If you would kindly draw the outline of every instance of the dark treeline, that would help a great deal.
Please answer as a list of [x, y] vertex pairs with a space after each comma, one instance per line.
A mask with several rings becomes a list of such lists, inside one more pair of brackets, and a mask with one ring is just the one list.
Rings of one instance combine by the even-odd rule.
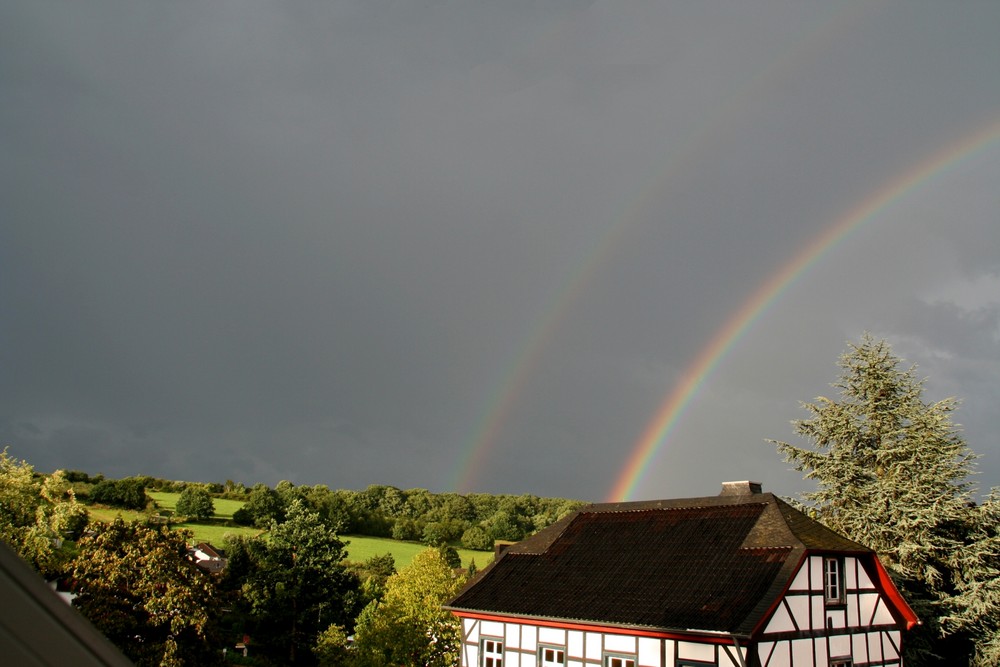
[[549, 525], [581, 506], [583, 502], [559, 498], [545, 498], [532, 495], [435, 493], [418, 488], [404, 490], [388, 485], [371, 485], [362, 491], [331, 489], [324, 485], [298, 485], [283, 480], [273, 488], [261, 483], [248, 487], [240, 483], [203, 483], [165, 480], [151, 477], [139, 477], [111, 480], [77, 471], [68, 471], [65, 477], [76, 485], [78, 494], [93, 502], [136, 509], [145, 506], [143, 489], [179, 493], [192, 486], [203, 488], [216, 497], [245, 501], [245, 506], [234, 514], [234, 522], [267, 529], [273, 520], [281, 522], [292, 502], [297, 499], [308, 509], [319, 514], [330, 525], [338, 526], [340, 534], [354, 534], [423, 542], [433, 545], [460, 543], [464, 548], [484, 550], [491, 549], [495, 541], [517, 541]]

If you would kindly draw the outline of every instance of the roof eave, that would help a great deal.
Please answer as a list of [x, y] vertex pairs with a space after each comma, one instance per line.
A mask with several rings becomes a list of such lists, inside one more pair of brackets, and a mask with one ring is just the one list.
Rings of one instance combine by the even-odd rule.
[[529, 622], [528, 625], [541, 625], [571, 629], [610, 631], [613, 634], [624, 634], [657, 637], [675, 637], [696, 638], [713, 643], [734, 644], [733, 639], [750, 641], [751, 637], [748, 633], [685, 628], [671, 628], [580, 619], [487, 611], [442, 605], [442, 609], [453, 613], [457, 616], [489, 620]]

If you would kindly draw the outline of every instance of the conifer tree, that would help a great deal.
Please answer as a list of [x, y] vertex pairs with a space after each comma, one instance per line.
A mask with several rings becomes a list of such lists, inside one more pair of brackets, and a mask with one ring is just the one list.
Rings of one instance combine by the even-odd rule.
[[859, 345], [853, 345], [840, 359], [841, 376], [833, 386], [841, 391], [838, 400], [822, 397], [803, 405], [812, 417], [794, 422], [797, 433], [812, 442], [813, 448], [801, 448], [782, 441], [772, 441], [789, 462], [817, 483], [817, 491], [802, 494], [813, 515], [831, 528], [875, 550], [924, 625], [907, 638], [907, 665], [935, 664], [997, 664], [997, 621], [1000, 610], [1000, 587], [996, 584], [998, 499], [992, 495], [981, 507], [974, 504], [969, 476], [974, 472], [974, 456], [949, 416], [958, 404], [954, 398], [928, 403], [923, 400], [924, 382], [916, 377], [914, 366], [902, 370], [889, 345], [866, 334]]

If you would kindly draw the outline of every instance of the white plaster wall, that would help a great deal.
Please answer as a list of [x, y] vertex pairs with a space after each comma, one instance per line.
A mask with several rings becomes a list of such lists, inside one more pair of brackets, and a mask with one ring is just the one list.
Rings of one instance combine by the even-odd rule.
[[844, 562], [845, 585], [847, 589], [858, 589], [856, 572], [858, 569], [857, 559], [853, 557], [845, 557]]
[[675, 641], [666, 641], [665, 639], [664, 651], [665, 666], [671, 667], [675, 664], [677, 648]]
[[813, 641], [814, 657], [814, 665], [826, 665], [828, 659], [827, 657], [828, 643], [825, 638], [818, 638]]
[[867, 641], [864, 634], [856, 634], [851, 636], [852, 645], [851, 652], [855, 662], [869, 662], [869, 656], [867, 648]]
[[895, 659], [899, 657], [899, 653], [894, 646], [899, 646], [900, 636], [900, 631], [890, 631], [892, 632], [882, 633], [882, 640], [883, 652], [887, 660], [888, 659]]
[[591, 632], [587, 632], [585, 637], [586, 649], [586, 658], [600, 661], [603, 659], [602, 650], [602, 637], [601, 633]]
[[786, 596], [786, 600], [792, 612], [792, 615], [799, 629], [809, 629], [809, 614], [810, 596]]
[[581, 660], [584, 656], [583, 643], [583, 633], [579, 631], [569, 631], [568, 636], [567, 647], [568, 657], [580, 658]]
[[881, 600], [877, 608], [874, 623], [878, 625], [887, 624], [892, 624], [894, 620], [884, 600]]
[[802, 640], [794, 640], [791, 642], [792, 664], [797, 666], [800, 665], [811, 665], [814, 653], [812, 640], [804, 639]]
[[479, 663], [478, 658], [478, 644], [470, 644], [466, 645], [466, 649], [463, 653], [463, 667], [477, 667]]
[[871, 633], [866, 633], [869, 661], [881, 660], [881, 633], [873, 632]]
[[521, 630], [521, 649], [528, 651], [536, 651], [538, 644], [537, 639], [538, 629], [536, 626], [524, 625]]
[[633, 636], [609, 634], [604, 636], [604, 651], [632, 654], [637, 654], [637, 638]]
[[715, 649], [713, 645], [681, 641], [677, 643], [678, 658], [682, 659], [697, 660], [709, 662], [714, 662], [715, 658]]
[[843, 609], [828, 609], [826, 615], [827, 620], [826, 625], [827, 628], [843, 629], [847, 628], [846, 615], [846, 611]]
[[566, 643], [566, 631], [561, 629], [542, 627], [538, 629], [538, 643], [543, 644], [550, 644], [560, 646], [564, 646]]
[[823, 629], [825, 622], [825, 610], [823, 597], [819, 595], [810, 596], [810, 602], [812, 606], [812, 616], [814, 627], [810, 629]]
[[480, 630], [480, 623], [474, 619], [465, 618], [463, 621], [463, 634], [468, 637], [468, 641], [478, 643]]
[[[732, 656], [724, 650], [720, 649], [719, 652], [719, 667], [743, 667], [737, 656], [737, 649], [734, 647], [729, 647], [729, 650], [732, 654]], [[739, 649], [739, 655], [743, 655], [744, 665], [746, 661], [746, 652], [742, 649]]]
[[850, 635], [836, 635], [829, 638], [830, 650], [830, 655], [841, 656], [850, 655], [852, 648]]
[[504, 623], [492, 621], [481, 621], [480, 634], [498, 638], [503, 638], [505, 635]]
[[863, 568], [859, 567], [858, 570], [858, 588], [874, 588], [874, 584], [872, 580], [868, 577], [867, 572]]
[[856, 625], [867, 625], [869, 619], [871, 618], [880, 599], [880, 595], [872, 593], [873, 594], [862, 594], [858, 596], [859, 600], [859, 621]]
[[811, 576], [810, 590], [821, 591], [823, 590], [823, 579], [822, 581], [823, 570], [822, 557], [816, 556], [809, 557]]
[[[505, 623], [505, 649], [516, 649], [521, 648], [521, 625], [516, 623]], [[504, 664], [514, 667], [506, 659]]]
[[810, 589], [808, 561], [805, 561], [796, 574], [790, 586], [790, 590], [802, 591]]
[[663, 667], [660, 662], [660, 647], [663, 640], [644, 637], [638, 638], [638, 663], [643, 667]]
[[761, 664], [766, 664], [776, 642], [760, 642], [757, 646], [757, 653], [758, 659]]
[[784, 632], [795, 630], [794, 625], [784, 605], [778, 605], [773, 614], [766, 628], [765, 632], [769, 633]]

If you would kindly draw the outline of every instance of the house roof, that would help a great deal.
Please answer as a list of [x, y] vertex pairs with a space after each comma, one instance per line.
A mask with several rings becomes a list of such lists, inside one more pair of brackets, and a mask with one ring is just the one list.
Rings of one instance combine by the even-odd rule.
[[590, 505], [508, 549], [446, 605], [451, 611], [489, 613], [671, 631], [721, 632], [749, 636], [769, 613], [807, 553], [817, 552], [861, 555], [874, 563], [874, 552], [826, 528], [770, 493], [754, 493], [752, 487], [741, 493], [699, 498]]
[[0, 540], [0, 614], [0, 643], [4, 664], [43, 666], [72, 665], [82, 667], [129, 667], [133, 664], [86, 619], [47, 585], [43, 579], [4, 542]]

